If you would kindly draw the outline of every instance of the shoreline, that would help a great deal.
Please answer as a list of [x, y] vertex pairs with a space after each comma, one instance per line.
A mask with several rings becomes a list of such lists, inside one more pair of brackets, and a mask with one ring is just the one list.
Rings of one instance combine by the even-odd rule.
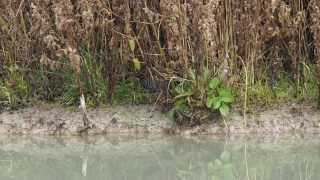
[[[207, 135], [212, 136], [231, 136], [255, 134], [256, 135], [275, 135], [292, 133], [313, 134], [320, 134], [320, 111], [316, 109], [314, 105], [310, 104], [283, 104], [273, 107], [246, 114], [246, 123], [240, 111], [236, 110], [232, 112], [227, 120], [216, 123], [213, 121], [191, 128], [183, 127], [176, 127], [173, 122], [164, 114], [151, 105], [127, 105], [107, 107], [103, 107], [92, 109], [88, 109], [88, 118], [94, 126], [88, 130], [88, 135], [118, 135], [165, 134], [175, 134], [185, 136]], [[38, 105], [13, 111], [7, 111], [0, 113], [0, 135], [67, 135], [81, 135], [80, 132], [83, 126], [82, 121], [82, 117], [79, 109], [71, 108], [66, 108], [60, 105]]]

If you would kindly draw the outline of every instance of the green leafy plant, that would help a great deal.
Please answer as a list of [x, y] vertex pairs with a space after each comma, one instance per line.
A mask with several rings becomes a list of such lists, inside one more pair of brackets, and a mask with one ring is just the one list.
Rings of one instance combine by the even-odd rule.
[[[211, 113], [217, 112], [224, 117], [227, 117], [230, 112], [231, 105], [234, 101], [234, 96], [231, 89], [224, 84], [219, 78], [211, 75], [209, 70], [206, 68], [202, 74], [198, 75], [193, 71], [190, 72], [189, 78], [179, 83], [175, 86], [174, 91], [175, 96], [174, 98], [173, 119], [181, 118], [181, 114], [184, 119], [188, 118], [194, 121], [202, 121], [209, 118], [208, 112]], [[200, 113], [200, 117], [198, 112], [204, 112]]]
[[224, 86], [218, 78], [212, 78], [214, 79], [210, 80], [208, 88], [209, 88], [207, 95], [207, 99], [206, 104], [207, 108], [211, 109], [212, 110], [219, 110], [219, 111], [221, 115], [226, 117], [229, 114], [230, 110], [230, 106], [234, 101], [234, 97], [230, 88]]

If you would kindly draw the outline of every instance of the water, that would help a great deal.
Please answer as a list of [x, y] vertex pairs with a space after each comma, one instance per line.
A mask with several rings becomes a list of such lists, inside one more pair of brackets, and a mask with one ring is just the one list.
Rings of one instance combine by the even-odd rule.
[[320, 180], [320, 138], [316, 137], [306, 138], [295, 137], [273, 138], [211, 138], [207, 137], [195, 138], [167, 137], [91, 137], [87, 139], [75, 138], [0, 137], [0, 180], [121, 180], [173, 180], [177, 179], [186, 180], [291, 180]]

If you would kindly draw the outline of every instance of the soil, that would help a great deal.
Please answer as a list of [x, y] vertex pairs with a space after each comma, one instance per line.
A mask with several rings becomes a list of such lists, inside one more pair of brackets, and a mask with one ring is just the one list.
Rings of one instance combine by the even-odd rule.
[[[264, 110], [259, 110], [243, 115], [240, 110], [235, 110], [231, 113], [230, 117], [224, 120], [213, 120], [203, 125], [190, 128], [182, 127], [177, 127], [167, 116], [155, 107], [151, 105], [129, 105], [106, 107], [102, 107], [94, 109], [88, 109], [88, 117], [92, 126], [85, 133], [91, 135], [98, 134], [111, 134], [115, 135], [120, 134], [124, 134], [128, 135], [135, 134], [178, 134], [186, 136], [201, 135], [230, 135], [253, 134], [264, 135], [269, 134], [300, 133], [309, 134], [320, 133], [320, 111], [316, 109], [314, 105], [310, 104], [284, 104]], [[0, 134], [6, 135], [80, 135], [83, 130], [82, 114], [79, 109], [62, 107], [58, 105], [38, 105], [31, 107], [25, 108], [14, 111], [5, 111], [0, 114]]]

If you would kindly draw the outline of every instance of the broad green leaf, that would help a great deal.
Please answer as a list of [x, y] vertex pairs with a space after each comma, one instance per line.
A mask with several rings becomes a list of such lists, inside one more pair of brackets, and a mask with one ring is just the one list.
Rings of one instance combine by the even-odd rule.
[[219, 96], [222, 97], [232, 97], [232, 93], [231, 89], [227, 88], [220, 88], [218, 91]]
[[141, 70], [141, 61], [140, 63], [139, 59], [135, 58], [133, 60], [134, 68], [139, 71]]
[[213, 104], [213, 99], [212, 98], [208, 98], [206, 104], [207, 108], [212, 108]]
[[233, 103], [234, 102], [234, 98], [231, 96], [229, 97], [220, 97], [221, 101], [227, 103]]
[[224, 104], [223, 103], [219, 109], [220, 112], [222, 116], [226, 117], [226, 115], [227, 117], [230, 111], [230, 109], [228, 105]]
[[209, 88], [214, 89], [216, 89], [220, 84], [220, 80], [217, 78], [212, 79], [209, 83]]
[[222, 103], [221, 99], [218, 97], [214, 97], [213, 100], [213, 104], [212, 108], [215, 109], [219, 109], [221, 107]]
[[136, 40], [130, 39], [129, 42], [129, 47], [132, 52], [136, 51], [135, 50], [135, 44], [136, 46], [135, 41]]

